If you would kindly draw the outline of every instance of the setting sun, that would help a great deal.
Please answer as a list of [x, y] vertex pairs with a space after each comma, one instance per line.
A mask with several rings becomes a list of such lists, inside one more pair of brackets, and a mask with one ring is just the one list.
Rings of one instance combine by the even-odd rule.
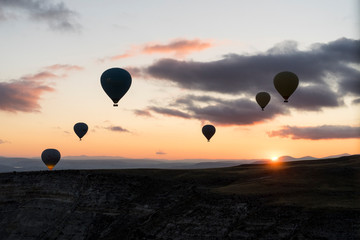
[[273, 157], [272, 156], [271, 161], [276, 162], [278, 161], [278, 157]]

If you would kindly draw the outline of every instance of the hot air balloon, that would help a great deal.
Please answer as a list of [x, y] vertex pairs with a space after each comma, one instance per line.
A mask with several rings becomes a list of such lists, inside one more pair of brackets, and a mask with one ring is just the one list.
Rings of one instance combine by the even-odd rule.
[[291, 72], [285, 71], [277, 74], [274, 78], [274, 85], [276, 89], [284, 99], [284, 102], [288, 102], [288, 99], [293, 93], [296, 89], [299, 83], [299, 80], [296, 74], [295, 74]]
[[259, 92], [258, 94], [257, 92], [256, 99], [257, 103], [259, 104], [262, 109], [263, 112], [265, 107], [268, 104], [271, 98], [269, 93], [265, 92]]
[[43, 151], [41, 155], [42, 160], [48, 168], [50, 170], [52, 170], [59, 161], [61, 157], [60, 152], [58, 150], [54, 149], [47, 149]]
[[216, 130], [214, 126], [212, 125], [205, 125], [204, 127], [203, 125], [202, 131], [203, 135], [207, 138], [208, 142], [209, 142], [212, 137], [215, 133]]
[[73, 128], [74, 128], [74, 131], [76, 134], [80, 139], [81, 142], [81, 138], [87, 133], [88, 129], [88, 128], [87, 124], [82, 122], [79, 122], [75, 124]]
[[130, 88], [132, 80], [131, 75], [125, 70], [121, 68], [111, 68], [107, 70], [101, 75], [101, 83], [102, 87], [106, 93], [111, 99], [114, 102], [113, 106], [118, 106], [118, 104], [117, 104], [121, 98], [125, 95], [129, 88]]

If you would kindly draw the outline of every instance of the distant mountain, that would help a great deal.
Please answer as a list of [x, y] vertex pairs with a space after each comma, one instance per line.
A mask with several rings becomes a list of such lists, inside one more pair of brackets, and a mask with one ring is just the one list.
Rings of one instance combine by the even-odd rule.
[[351, 156], [351, 155], [347, 153], [342, 153], [344, 154], [333, 155], [322, 158], [323, 159], [331, 158], [335, 158], [347, 156]]
[[186, 169], [200, 169], [213, 168], [217, 168], [230, 167], [248, 163], [243, 160], [241, 161], [226, 161], [208, 162], [203, 162], [197, 163], [190, 165], [186, 166]]
[[113, 160], [126, 159], [126, 158], [119, 156], [93, 156], [81, 155], [79, 156], [66, 156], [62, 157], [62, 159], [77, 160], [100, 160], [98, 159], [107, 160]]
[[326, 157], [318, 158], [310, 156], [306, 156], [298, 158], [297, 158], [290, 156], [283, 156], [278, 158], [278, 160], [284, 162], [295, 161], [310, 160], [325, 159], [332, 158], [336, 158], [346, 156], [350, 156], [350, 154], [346, 153], [342, 153], [344, 154], [332, 155]]
[[[217, 168], [230, 167], [245, 164], [262, 164], [267, 163], [271, 160], [265, 159], [229, 160], [215, 159], [211, 160], [207, 159], [195, 159], [173, 160], [145, 159], [127, 159], [122, 157], [104, 156], [89, 156], [83, 155], [81, 156], [68, 156], [62, 157], [62, 160], [56, 165], [55, 170], [80, 169], [122, 169], [145, 168], [172, 169], [196, 169]], [[40, 158], [14, 158], [0, 157], [0, 172], [23, 171], [33, 171], [48, 170]], [[306, 160], [313, 160], [320, 159], [309, 156], [299, 158], [295, 158], [290, 156], [279, 157], [279, 161], [288, 162]], [[321, 159], [335, 158], [342, 156], [349, 156], [349, 154], [345, 153], [337, 155], [325, 157]]]
[[[111, 157], [103, 159], [100, 157], [91, 157], [88, 159], [84, 156], [79, 156], [77, 157], [65, 157], [56, 165], [55, 170], [80, 169], [122, 169], [145, 168], [174, 169], [190, 169], [211, 168], [228, 167], [253, 162], [248, 160], [225, 161], [217, 160], [206, 162], [203, 160], [165, 160], [143, 159], [130, 159]], [[12, 158], [0, 157], [0, 172], [21, 171], [31, 171], [48, 170], [41, 159], [29, 158]]]
[[319, 159], [311, 156], [307, 156], [298, 158], [296, 158], [289, 156], [281, 156], [283, 157], [279, 157], [278, 160], [284, 162], [294, 161], [309, 160], [314, 160]]

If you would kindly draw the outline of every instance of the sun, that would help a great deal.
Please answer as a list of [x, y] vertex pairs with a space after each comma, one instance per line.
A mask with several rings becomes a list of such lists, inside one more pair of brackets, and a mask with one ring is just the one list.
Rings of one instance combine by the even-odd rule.
[[275, 157], [275, 156], [271, 158], [272, 163], [273, 162], [277, 162], [278, 161], [278, 157]]

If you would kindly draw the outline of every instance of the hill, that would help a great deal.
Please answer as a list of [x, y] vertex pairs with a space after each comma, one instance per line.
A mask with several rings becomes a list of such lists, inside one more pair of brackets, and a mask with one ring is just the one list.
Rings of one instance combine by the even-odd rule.
[[0, 173], [0, 239], [195, 239], [360, 239], [360, 155], [336, 158], [321, 160], [293, 161], [271, 165], [265, 164], [251, 164], [225, 168], [181, 170], [157, 169], [89, 170], [72, 170], [8, 173]]

